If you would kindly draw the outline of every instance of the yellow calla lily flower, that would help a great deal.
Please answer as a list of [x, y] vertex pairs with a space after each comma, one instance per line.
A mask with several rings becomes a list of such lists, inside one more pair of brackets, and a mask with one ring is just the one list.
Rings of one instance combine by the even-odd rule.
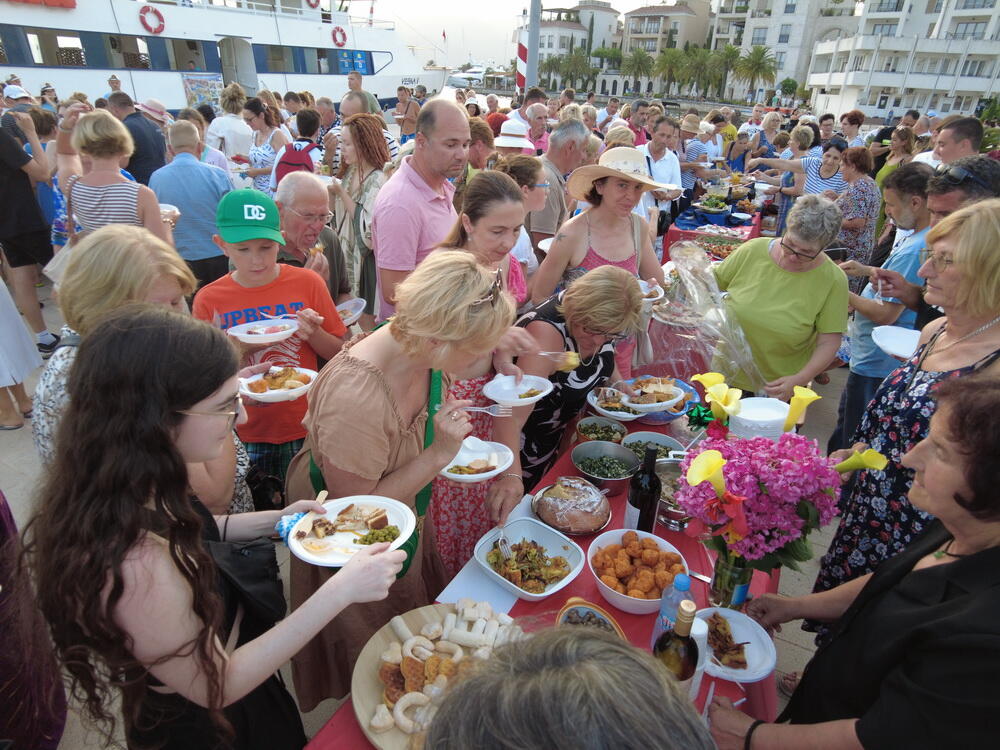
[[742, 394], [740, 389], [728, 387], [725, 383], [719, 383], [706, 388], [706, 400], [710, 405], [714, 418], [725, 421], [728, 417], [738, 414], [741, 406], [740, 401]]
[[785, 432], [793, 429], [809, 404], [816, 400], [823, 398], [807, 387], [795, 386], [792, 397], [789, 403], [789, 411], [783, 428]]
[[856, 451], [848, 458], [834, 466], [835, 470], [840, 473], [863, 469], [872, 469], [880, 471], [884, 470], [888, 463], [887, 458], [876, 450], [870, 448], [861, 453]]
[[722, 469], [727, 462], [723, 457], [720, 451], [714, 450], [707, 450], [698, 455], [690, 464], [686, 474], [686, 479], [689, 485], [696, 486], [705, 481], [709, 481], [713, 486], [719, 498], [725, 493], [725, 484]]
[[702, 384], [706, 391], [710, 388], [714, 386], [725, 382], [725, 376], [716, 372], [709, 372], [707, 373], [692, 375], [691, 380]]

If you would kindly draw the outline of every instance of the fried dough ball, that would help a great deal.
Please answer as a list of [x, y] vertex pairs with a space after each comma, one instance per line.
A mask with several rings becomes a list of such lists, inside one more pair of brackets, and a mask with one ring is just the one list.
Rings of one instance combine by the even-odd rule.
[[603, 549], [610, 558], [614, 559], [617, 555], [623, 548], [623, 545], [619, 544], [613, 544]]
[[641, 544], [644, 550], [652, 550], [657, 551], [657, 554], [659, 554], [659, 546], [655, 540], [647, 537], [641, 540]]
[[620, 579], [626, 578], [634, 573], [634, 567], [628, 559], [624, 561], [619, 557], [615, 562], [614, 568], [615, 576]]
[[612, 589], [616, 589], [620, 582], [615, 576], [611, 575], [601, 575], [600, 580]]
[[626, 595], [633, 598], [645, 599], [645, 592], [637, 589], [627, 589]]
[[654, 569], [648, 566], [649, 565], [644, 565], [640, 563], [635, 565], [635, 570], [636, 574], [645, 572], [650, 574], [654, 573]]
[[642, 554], [642, 548], [641, 544], [637, 541], [633, 541], [625, 547], [626, 551], [631, 558], [641, 558]]
[[647, 593], [654, 588], [655, 584], [653, 576], [651, 573], [645, 573], [637, 576], [637, 577], [633, 584], [634, 588], [644, 593]]
[[654, 573], [663, 572], [667, 572], [668, 568], [667, 564], [663, 562], [659, 562], [653, 566]]
[[642, 552], [641, 558], [644, 565], [652, 567], [658, 565], [660, 560], [659, 550], [646, 548]]
[[655, 573], [654, 574], [654, 581], [656, 586], [662, 590], [673, 584], [674, 575], [665, 571], [660, 571]]
[[627, 591], [626, 586], [619, 582], [615, 587], [615, 590], [619, 593], [623, 594], [627, 594]]
[[679, 563], [670, 566], [670, 572], [674, 574], [684, 573], [685, 569], [683, 565]]
[[626, 547], [633, 543], [639, 543], [639, 538], [638, 534], [633, 529], [624, 533], [622, 537], [622, 545]]

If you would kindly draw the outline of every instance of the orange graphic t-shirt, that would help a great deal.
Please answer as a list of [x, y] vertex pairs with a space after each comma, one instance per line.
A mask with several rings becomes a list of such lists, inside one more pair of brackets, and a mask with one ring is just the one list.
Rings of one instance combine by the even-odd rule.
[[[346, 331], [327, 286], [318, 274], [311, 270], [279, 264], [279, 276], [273, 281], [260, 287], [244, 287], [235, 282], [229, 274], [202, 288], [196, 295], [193, 305], [194, 316], [226, 330], [239, 324], [267, 320], [264, 315], [276, 316], [309, 308], [323, 317], [322, 329], [334, 336], [343, 337]], [[236, 429], [242, 441], [280, 444], [305, 437], [307, 430], [301, 425], [307, 409], [307, 396], [292, 401], [267, 404], [249, 400], [244, 402], [248, 416], [247, 422]], [[295, 366], [316, 370], [318, 362], [317, 354], [305, 339], [297, 333], [290, 338], [249, 354], [249, 364], [266, 363], [277, 366]]]

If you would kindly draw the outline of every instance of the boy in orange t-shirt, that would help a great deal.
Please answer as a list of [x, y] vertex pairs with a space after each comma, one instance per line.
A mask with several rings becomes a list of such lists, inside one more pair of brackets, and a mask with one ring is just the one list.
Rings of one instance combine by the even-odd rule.
[[[256, 347], [242, 345], [248, 364], [269, 363], [276, 366], [295, 366], [316, 370], [319, 356], [327, 361], [341, 349], [346, 330], [324, 281], [314, 271], [277, 263], [279, 244], [284, 245], [277, 207], [271, 199], [259, 191], [247, 189], [228, 193], [219, 203], [217, 211], [217, 234], [213, 238], [236, 270], [200, 289], [194, 300], [193, 314], [226, 330], [242, 323], [270, 320], [264, 316], [295, 313], [299, 327], [295, 335], [278, 343]], [[291, 401], [275, 403], [246, 402], [248, 421], [237, 428], [252, 461], [263, 471], [283, 479], [289, 462], [302, 446], [306, 432], [301, 423], [308, 405], [305, 397]]]

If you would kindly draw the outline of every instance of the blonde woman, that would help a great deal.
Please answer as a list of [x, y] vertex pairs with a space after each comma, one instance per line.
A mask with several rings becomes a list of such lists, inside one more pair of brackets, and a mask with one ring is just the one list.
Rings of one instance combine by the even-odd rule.
[[[212, 120], [206, 131], [205, 140], [207, 146], [222, 151], [228, 159], [228, 170], [231, 175], [233, 168], [238, 165], [233, 160], [234, 156], [248, 153], [252, 144], [253, 133], [249, 126], [242, 120], [242, 111], [247, 98], [241, 86], [237, 83], [231, 83], [223, 91], [220, 98], [220, 105], [224, 114]], [[248, 185], [238, 185], [243, 187]]]
[[572, 103], [566, 105], [559, 110], [558, 117], [558, 121], [562, 122], [569, 119], [583, 120], [581, 108], [579, 104]]
[[[59, 302], [66, 323], [61, 332], [62, 344], [50, 358], [36, 386], [32, 437], [44, 464], [49, 465], [55, 457], [57, 428], [69, 403], [68, 378], [77, 354], [77, 341], [96, 327], [102, 317], [130, 303], [147, 302], [187, 313], [185, 298], [194, 292], [197, 282], [185, 262], [174, 249], [142, 228], [114, 224], [98, 230], [81, 241], [75, 249], [62, 279]], [[216, 462], [188, 465], [188, 473], [192, 490], [207, 507], [218, 513], [253, 510], [253, 502], [244, 479], [249, 467], [249, 459], [235, 435]]]
[[[77, 103], [70, 107], [58, 130], [57, 145], [58, 182], [68, 203], [67, 214], [75, 217], [83, 231], [91, 232], [110, 224], [124, 224], [144, 227], [162, 240], [171, 241], [170, 222], [161, 217], [158, 201], [151, 189], [125, 177], [120, 166], [134, 152], [134, 143], [127, 128], [110, 113], [102, 110], [90, 111], [89, 105]], [[67, 221], [67, 228], [72, 229], [72, 222]]]
[[578, 355], [579, 365], [568, 373], [557, 369], [559, 362], [537, 355], [522, 355], [516, 363], [524, 373], [549, 379], [555, 388], [532, 407], [515, 407], [513, 419], [497, 420], [494, 427], [494, 439], [508, 445], [514, 453], [516, 460], [509, 471], [523, 476], [524, 492], [531, 491], [554, 461], [565, 428], [585, 408], [587, 394], [605, 381], [614, 383], [622, 379], [615, 361], [615, 344], [638, 332], [641, 325], [642, 294], [636, 276], [623, 268], [603, 264], [576, 278], [565, 291], [550, 297], [520, 318], [517, 324], [537, 339], [539, 351], [573, 352]]
[[[396, 312], [387, 325], [350, 341], [321, 371], [310, 392], [308, 412], [303, 422], [308, 432], [304, 447], [288, 467], [288, 499], [314, 497], [319, 489], [326, 488], [332, 497], [374, 493], [403, 501], [421, 517], [420, 530], [409, 551], [406, 573], [393, 585], [387, 600], [348, 607], [293, 659], [293, 676], [301, 710], [310, 712], [321, 699], [344, 696], [350, 689], [351, 672], [360, 652], [373, 633], [395, 615], [431, 603], [447, 581], [436, 548], [436, 529], [428, 511], [431, 480], [451, 461], [471, 428], [468, 414], [461, 409], [470, 402], [442, 400], [452, 373], [462, 371], [493, 350], [514, 319], [514, 301], [504, 292], [496, 274], [482, 268], [470, 252], [442, 251], [430, 254], [396, 289]], [[330, 570], [292, 560], [291, 573], [292, 608], [299, 606], [333, 574]]]
[[635, 134], [627, 126], [617, 126], [610, 129], [604, 139], [605, 150], [617, 147], [635, 147]]
[[777, 156], [773, 144], [773, 140], [779, 131], [782, 121], [782, 116], [777, 112], [768, 112], [762, 119], [761, 128], [755, 135], [751, 145], [751, 153], [754, 158], [774, 158]]

